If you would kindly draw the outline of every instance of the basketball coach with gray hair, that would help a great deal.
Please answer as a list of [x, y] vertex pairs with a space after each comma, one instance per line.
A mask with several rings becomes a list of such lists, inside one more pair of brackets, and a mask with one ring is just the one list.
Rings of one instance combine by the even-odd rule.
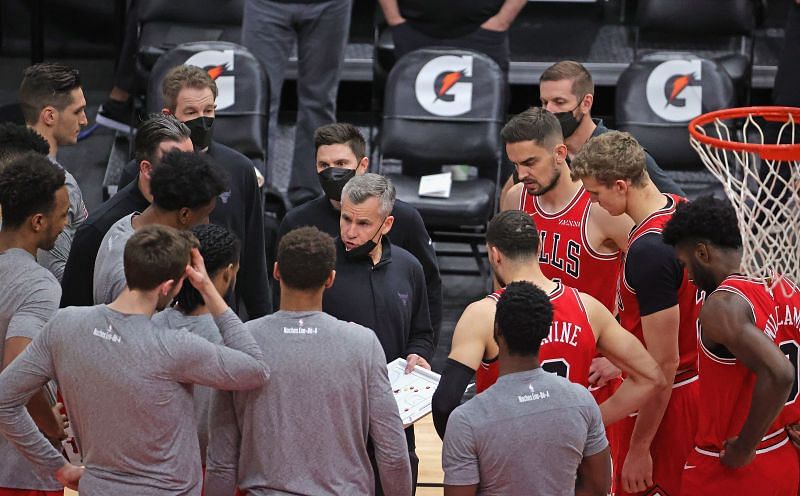
[[[323, 311], [341, 320], [355, 322], [371, 329], [375, 332], [389, 362], [401, 357], [408, 361], [407, 374], [417, 365], [430, 369], [428, 362], [433, 354], [433, 331], [429, 314], [424, 273], [418, 260], [406, 250], [391, 244], [387, 236], [395, 219], [391, 214], [395, 199], [395, 188], [387, 178], [377, 174], [369, 173], [352, 178], [344, 187], [341, 199], [340, 238], [336, 239], [337, 255], [335, 283], [323, 294]], [[406, 432], [414, 482], [416, 484], [418, 461], [415, 452], [413, 425]], [[382, 494], [380, 484], [376, 484], [376, 494]]]

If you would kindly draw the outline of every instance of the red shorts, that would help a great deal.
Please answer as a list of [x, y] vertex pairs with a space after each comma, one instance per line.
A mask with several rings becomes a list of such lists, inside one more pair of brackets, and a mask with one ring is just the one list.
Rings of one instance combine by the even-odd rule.
[[797, 496], [800, 483], [800, 472], [797, 449], [787, 439], [785, 443], [770, 451], [758, 453], [752, 462], [737, 469], [731, 469], [721, 464], [718, 456], [712, 456], [693, 450], [687, 460], [683, 473], [682, 496], [726, 496], [739, 495], [780, 496]]
[[64, 496], [64, 490], [58, 491], [50, 491], [34, 490], [22, 489], [0, 488], [0, 496]]
[[[620, 455], [619, 434], [617, 433], [619, 422], [606, 427], [606, 434], [609, 446], [612, 462], [612, 471], [617, 463]], [[602, 403], [612, 396], [619, 388], [622, 383], [622, 378], [616, 378], [609, 382], [601, 388], [589, 389], [599, 406]], [[614, 479], [612, 476], [612, 495], [615, 491]]]
[[621, 475], [636, 417], [629, 417], [616, 424], [615, 434], [619, 436], [619, 459], [623, 461], [615, 465], [614, 481], [617, 496], [626, 496], [634, 494], [660, 496], [679, 496], [681, 492], [681, 482], [684, 465], [694, 446], [694, 440], [697, 424], [697, 403], [699, 395], [699, 384], [697, 380], [673, 389], [670, 400], [661, 423], [651, 444], [650, 451], [653, 463], [653, 487], [642, 493], [628, 493], [623, 490]]

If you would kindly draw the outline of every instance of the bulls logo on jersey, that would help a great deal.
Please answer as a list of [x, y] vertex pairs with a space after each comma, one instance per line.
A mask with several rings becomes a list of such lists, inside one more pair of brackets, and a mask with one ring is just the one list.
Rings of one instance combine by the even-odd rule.
[[546, 231], [540, 231], [540, 240], [542, 248], [539, 258], [540, 264], [550, 265], [560, 271], [565, 272], [576, 279], [580, 277], [580, 265], [581, 245], [572, 239], [566, 240], [566, 248], [565, 257], [559, 256], [559, 245], [563, 242], [559, 233], [549, 233]]

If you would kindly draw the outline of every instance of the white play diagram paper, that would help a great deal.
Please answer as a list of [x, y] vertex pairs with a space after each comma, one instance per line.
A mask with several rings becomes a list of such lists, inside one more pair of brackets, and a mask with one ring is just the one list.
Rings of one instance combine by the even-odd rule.
[[405, 374], [404, 371], [407, 363], [405, 359], [399, 358], [388, 364], [388, 374], [401, 419], [406, 427], [416, 422], [431, 412], [432, 397], [440, 380], [440, 375], [417, 366], [410, 374]]
[[446, 199], [450, 197], [452, 182], [452, 172], [446, 172], [437, 174], [422, 176], [419, 183], [418, 196], [422, 197], [427, 196], [427, 197], [442, 198]]

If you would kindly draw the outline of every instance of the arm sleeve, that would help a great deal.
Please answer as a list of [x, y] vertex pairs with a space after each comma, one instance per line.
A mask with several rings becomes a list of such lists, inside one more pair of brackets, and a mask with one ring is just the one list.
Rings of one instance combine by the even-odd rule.
[[8, 325], [5, 338], [20, 337], [27, 338], [32, 340], [37, 337], [45, 326], [52, 318], [58, 309], [58, 303], [61, 296], [61, 288], [53, 281], [42, 280], [19, 309], [15, 312]]
[[406, 249], [415, 256], [422, 266], [425, 277], [430, 318], [434, 333], [434, 348], [438, 343], [439, 333], [441, 328], [442, 314], [442, 286], [438, 263], [432, 241], [418, 212], [413, 209], [413, 215], [410, 220], [410, 232], [408, 232]]
[[472, 429], [462, 412], [457, 409], [450, 417], [447, 427], [447, 432], [445, 436], [442, 451], [442, 462], [444, 473], [444, 485], [472, 485], [480, 482], [479, 462]]
[[444, 439], [447, 424], [450, 414], [460, 405], [464, 392], [475, 372], [473, 369], [455, 360], [448, 358], [442, 372], [440, 380], [432, 399], [432, 411], [434, 425], [440, 438]]
[[585, 407], [583, 407], [587, 415], [588, 427], [586, 444], [584, 446], [583, 457], [595, 455], [608, 447], [608, 442], [600, 410], [596, 402], [592, 400], [587, 402]]
[[213, 390], [210, 411], [211, 424], [209, 431], [209, 444], [207, 450], [205, 481], [205, 496], [231, 496], [235, 493], [238, 480], [238, 464], [241, 436], [235, 412], [232, 392], [227, 391]]
[[259, 318], [271, 312], [272, 307], [267, 274], [262, 196], [257, 184], [254, 169], [251, 165], [244, 190], [248, 192], [246, 199], [247, 217], [245, 221], [246, 239], [242, 240], [242, 252], [241, 265], [243, 269], [240, 273], [237, 284], [237, 293], [245, 303], [248, 317], [252, 319]]
[[368, 375], [369, 435], [373, 443], [378, 470], [384, 494], [388, 496], [412, 494], [412, 479], [406, 439], [396, 403], [388, 377], [385, 355], [376, 337], [371, 336], [370, 368]]
[[269, 377], [269, 371], [260, 348], [244, 325], [229, 308], [225, 313], [214, 319], [223, 337], [224, 346], [214, 344], [201, 337], [185, 331], [181, 332], [177, 331], [162, 335], [163, 352], [167, 354], [173, 377], [176, 381], [200, 384], [219, 389], [232, 390], [241, 390], [250, 389], [264, 385]]
[[102, 241], [102, 234], [92, 225], [84, 224], [76, 232], [65, 268], [61, 283], [63, 288], [60, 307], [77, 306], [89, 306], [93, 305], [92, 283], [94, 264], [98, 249]]
[[51, 355], [46, 343], [50, 328], [49, 324], [41, 333], [0, 375], [0, 433], [22, 453], [31, 462], [52, 473], [61, 468], [67, 462], [39, 430], [26, 410], [25, 406], [32, 396], [40, 390], [50, 379], [54, 378], [54, 368]]
[[411, 323], [411, 329], [408, 342], [406, 347], [405, 356], [412, 354], [417, 354], [429, 361], [431, 360], [434, 352], [433, 339], [433, 330], [431, 323], [424, 277], [420, 265], [414, 265], [412, 269], [412, 276], [415, 282], [413, 295], [414, 301], [414, 311]]
[[636, 241], [628, 252], [625, 267], [625, 281], [635, 292], [642, 316], [649, 315], [674, 306], [678, 304], [678, 290], [682, 282], [683, 270], [675, 255], [673, 248], [663, 242], [661, 235], [656, 232], [644, 235]]
[[648, 153], [646, 153], [646, 167], [649, 176], [658, 189], [663, 193], [670, 193], [685, 197], [686, 195], [682, 188], [668, 175], [660, 167], [652, 156]]

